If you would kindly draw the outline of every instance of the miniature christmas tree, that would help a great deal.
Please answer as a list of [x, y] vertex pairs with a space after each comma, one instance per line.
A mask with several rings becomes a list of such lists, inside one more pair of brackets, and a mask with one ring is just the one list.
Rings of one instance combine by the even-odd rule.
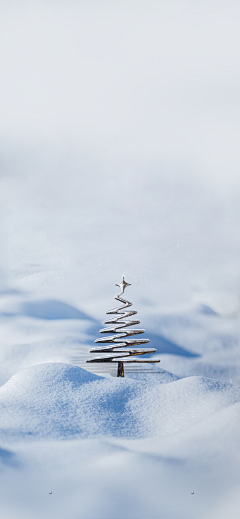
[[[131, 285], [125, 281], [124, 276], [122, 276], [122, 282], [114, 284], [120, 287], [121, 293], [116, 295], [115, 299], [124, 305], [107, 311], [107, 314], [116, 314], [116, 317], [106, 320], [104, 324], [110, 325], [110, 327], [101, 329], [99, 333], [113, 333], [117, 335], [95, 339], [95, 343], [107, 344], [107, 345], [91, 349], [89, 353], [109, 353], [112, 355], [106, 355], [87, 360], [87, 362], [98, 363], [117, 363], [117, 377], [124, 377], [124, 363], [157, 363], [161, 361], [148, 359], [142, 360], [135, 358], [128, 358], [156, 352], [156, 349], [133, 349], [134, 346], [139, 346], [148, 343], [150, 339], [142, 339], [136, 338], [132, 339], [128, 339], [128, 337], [138, 335], [144, 333], [144, 329], [124, 329], [138, 324], [141, 322], [137, 320], [126, 320], [124, 319], [137, 314], [137, 311], [127, 310], [126, 309], [132, 306], [132, 303], [121, 297], [126, 287]], [[127, 347], [128, 349], [123, 349]]]

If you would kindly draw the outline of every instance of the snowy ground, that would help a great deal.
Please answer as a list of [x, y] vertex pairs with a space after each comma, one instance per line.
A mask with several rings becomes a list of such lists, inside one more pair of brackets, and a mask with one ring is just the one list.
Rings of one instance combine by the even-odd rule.
[[[239, 6], [237, 2], [133, 1], [66, 1], [1, 2], [0, 7], [1, 71], [0, 174], [0, 518], [5, 519], [239, 519], [240, 449], [240, 284], [239, 83]], [[116, 283], [123, 273], [131, 286], [125, 290], [160, 361], [161, 373], [149, 376], [128, 374], [124, 379], [100, 376], [83, 369], [91, 347], [104, 323], [106, 311], [115, 306]]]

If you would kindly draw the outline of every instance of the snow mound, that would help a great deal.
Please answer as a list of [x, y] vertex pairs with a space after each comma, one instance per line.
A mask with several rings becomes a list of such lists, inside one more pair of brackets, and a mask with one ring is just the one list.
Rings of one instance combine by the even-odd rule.
[[109, 379], [97, 376], [77, 366], [57, 363], [53, 363], [34, 366], [23, 370], [11, 378], [5, 385], [0, 388], [0, 402], [1, 422], [0, 435], [9, 439], [29, 436], [36, 437], [68, 438], [73, 436], [90, 437], [96, 435], [127, 436], [136, 434], [141, 435], [140, 428], [137, 422], [133, 428], [134, 418], [129, 408], [129, 403], [131, 399], [136, 397], [138, 387], [142, 387], [140, 382], [124, 379]]
[[163, 435], [173, 434], [193, 426], [226, 407], [240, 401], [240, 387], [218, 381], [210, 378], [193, 376], [175, 381], [166, 385], [150, 387], [142, 394], [138, 396], [132, 404], [132, 408], [135, 408], [135, 412], [139, 414], [148, 427], [149, 434]]
[[65, 364], [44, 364], [28, 368], [15, 375], [0, 389], [1, 437], [11, 439], [19, 439], [24, 437], [43, 438], [100, 437], [118, 437], [139, 438], [148, 436], [172, 434], [180, 430], [186, 429], [216, 412], [240, 400], [240, 388], [211, 379], [200, 377], [191, 377], [164, 384], [154, 377], [150, 380], [140, 380], [99, 377], [79, 367]]
[[46, 396], [47, 392], [54, 393], [57, 388], [65, 390], [71, 388], [80, 386], [82, 384], [91, 382], [102, 378], [92, 373], [73, 365], [57, 363], [53, 363], [49, 364], [43, 364], [30, 367], [19, 372], [12, 376], [10, 380], [2, 387], [0, 395], [10, 393], [16, 390], [19, 395], [32, 390], [38, 393], [39, 397], [43, 392]]

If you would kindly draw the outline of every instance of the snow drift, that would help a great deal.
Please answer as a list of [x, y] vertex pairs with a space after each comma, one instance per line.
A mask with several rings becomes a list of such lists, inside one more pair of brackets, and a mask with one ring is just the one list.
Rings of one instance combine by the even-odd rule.
[[79, 367], [65, 364], [52, 363], [34, 366], [21, 371], [12, 377], [0, 390], [1, 436], [6, 438], [60, 438], [77, 436], [82, 438], [97, 436], [136, 438], [160, 435], [162, 436], [186, 429], [205, 419], [214, 413], [240, 400], [240, 389], [231, 385], [202, 377], [192, 377], [163, 384], [157, 379], [114, 379], [99, 377]]

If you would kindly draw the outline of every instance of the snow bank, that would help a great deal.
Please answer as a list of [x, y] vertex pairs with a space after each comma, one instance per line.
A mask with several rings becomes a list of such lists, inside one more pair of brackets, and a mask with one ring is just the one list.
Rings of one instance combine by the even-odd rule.
[[31, 367], [16, 374], [0, 389], [1, 437], [16, 439], [24, 437], [51, 438], [91, 437], [98, 436], [137, 438], [149, 436], [170, 434], [186, 429], [216, 412], [240, 400], [240, 388], [202, 377], [193, 377], [164, 384], [154, 377], [146, 379], [110, 379], [97, 376], [79, 367], [65, 364], [44, 364]]
[[186, 430], [220, 410], [240, 400], [240, 388], [229, 384], [220, 382], [214, 379], [193, 376], [182, 379], [163, 386], [157, 385], [148, 388], [131, 404], [135, 412], [141, 414], [148, 427], [149, 434], [166, 435], [176, 433], [180, 431]]
[[70, 365], [53, 363], [40, 365], [23, 370], [12, 377], [0, 390], [1, 428], [1, 434], [7, 437], [24, 437], [28, 436], [47, 437], [64, 437], [68, 438], [74, 435], [85, 437], [104, 434], [120, 436], [138, 435], [142, 434], [140, 426], [130, 408], [130, 400], [136, 397], [141, 387], [141, 383], [130, 379], [106, 379], [95, 375], [79, 367]]

